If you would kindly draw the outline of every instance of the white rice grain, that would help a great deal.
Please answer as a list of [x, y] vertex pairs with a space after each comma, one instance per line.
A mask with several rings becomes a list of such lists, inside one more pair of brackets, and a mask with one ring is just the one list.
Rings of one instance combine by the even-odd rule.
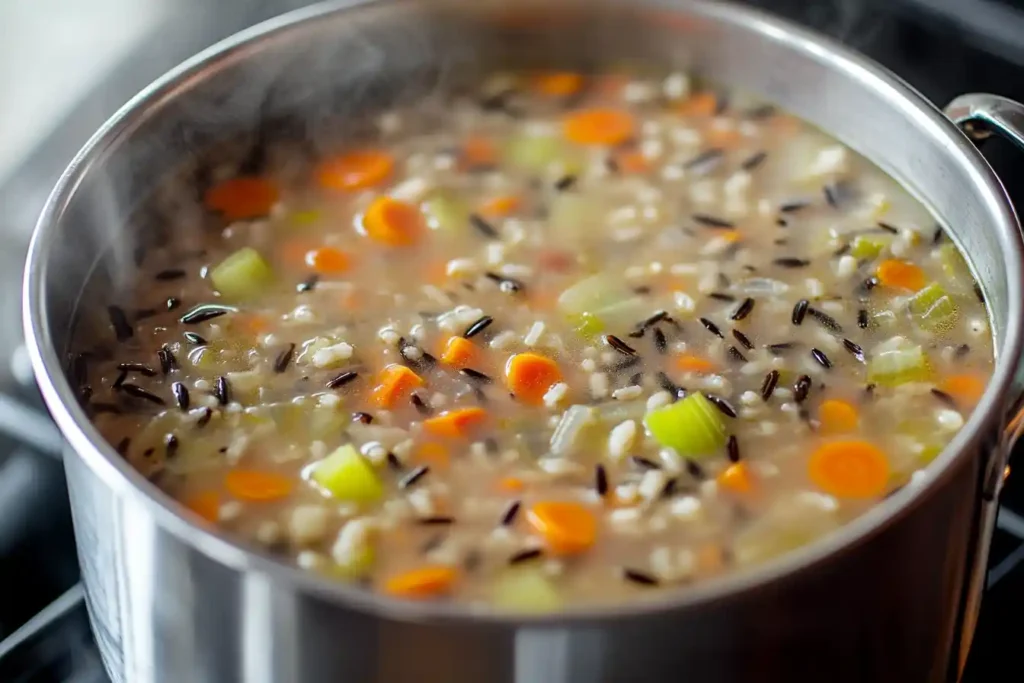
[[545, 323], [538, 320], [533, 323], [523, 339], [524, 344], [528, 347], [533, 347], [538, 343], [546, 328]]
[[289, 536], [292, 543], [301, 546], [312, 545], [322, 540], [328, 531], [329, 513], [326, 507], [319, 505], [298, 505], [290, 513], [288, 523]]
[[609, 434], [608, 445], [609, 456], [614, 460], [621, 460], [626, 457], [633, 447], [636, 440], [638, 430], [635, 420], [625, 420], [614, 427]]
[[596, 399], [604, 398], [608, 395], [609, 387], [609, 380], [607, 374], [603, 372], [595, 372], [589, 376], [589, 387], [591, 396]]
[[543, 401], [546, 407], [551, 410], [556, 409], [559, 405], [567, 396], [569, 388], [567, 384], [563, 382], [558, 382], [550, 387], [543, 397]]
[[627, 401], [639, 398], [643, 391], [642, 387], [635, 385], [630, 385], [632, 386], [623, 387], [612, 392], [612, 398], [618, 400]]

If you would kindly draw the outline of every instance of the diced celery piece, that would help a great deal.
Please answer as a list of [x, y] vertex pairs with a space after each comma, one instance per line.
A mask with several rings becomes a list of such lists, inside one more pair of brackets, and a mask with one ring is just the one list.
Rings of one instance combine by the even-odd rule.
[[923, 467], [930, 463], [941, 454], [943, 447], [939, 445], [930, 444], [925, 446], [918, 455], [916, 459], [917, 464]]
[[934, 331], [948, 330], [956, 322], [959, 311], [957, 305], [939, 284], [933, 282], [919, 291], [910, 299], [909, 306], [910, 312], [917, 323], [923, 330]]
[[601, 233], [598, 224], [601, 219], [601, 208], [594, 198], [571, 192], [565, 192], [555, 195], [550, 202], [549, 224], [553, 231], [552, 237], [564, 241], [573, 242]]
[[682, 400], [648, 413], [644, 420], [646, 427], [661, 445], [672, 448], [681, 454], [691, 456], [708, 456], [713, 454], [725, 445], [727, 437], [725, 425], [722, 414], [706, 397], [699, 393], [692, 393]]
[[291, 217], [291, 220], [294, 225], [303, 226], [312, 225], [320, 219], [321, 213], [315, 210], [307, 210], [294, 213]]
[[558, 300], [559, 310], [568, 315], [579, 315], [585, 313], [593, 313], [600, 309], [606, 308], [628, 297], [628, 293], [622, 284], [620, 278], [607, 274], [598, 274], [584, 279], [574, 284], [562, 292]]
[[346, 444], [315, 464], [311, 475], [314, 481], [338, 499], [356, 503], [373, 503], [383, 496], [383, 487], [376, 473], [370, 465], [351, 444]]
[[895, 313], [891, 310], [884, 309], [872, 313], [870, 321], [872, 327], [883, 329], [890, 329], [896, 326], [898, 321]]
[[596, 417], [594, 409], [588, 406], [580, 405], [572, 405], [564, 412], [552, 435], [550, 442], [550, 453], [559, 456], [568, 456], [578, 447], [585, 429], [596, 422]]
[[533, 173], [542, 173], [556, 162], [560, 163], [562, 173], [580, 172], [580, 163], [561, 139], [550, 135], [518, 135], [505, 142], [505, 162], [515, 168]]
[[235, 301], [247, 299], [257, 296], [273, 281], [274, 277], [271, 267], [256, 250], [250, 247], [244, 247], [230, 255], [210, 271], [209, 277], [213, 286], [225, 300]]
[[971, 282], [971, 277], [969, 268], [961, 253], [953, 243], [945, 243], [939, 247], [938, 256], [943, 273], [953, 282], [962, 283]]
[[567, 320], [577, 334], [582, 337], [588, 339], [592, 338], [600, 334], [605, 330], [605, 326], [602, 320], [598, 317], [589, 313], [567, 315]]
[[601, 320], [606, 329], [613, 331], [619, 331], [631, 329], [644, 319], [648, 317], [651, 312], [649, 303], [640, 297], [631, 297], [625, 300], [594, 310], [593, 315]]
[[875, 236], [859, 235], [853, 241], [851, 245], [850, 254], [858, 260], [871, 260], [878, 257], [887, 245], [888, 241], [881, 237]]
[[464, 233], [470, 225], [470, 210], [468, 204], [451, 190], [438, 190], [426, 198], [422, 208], [428, 219], [428, 225], [434, 230], [451, 235], [456, 235]]
[[493, 586], [493, 604], [500, 610], [511, 612], [533, 614], [553, 612], [561, 608], [564, 603], [556, 588], [548, 578], [537, 568], [510, 569], [498, 577]]
[[188, 352], [188, 359], [196, 371], [206, 377], [216, 377], [235, 370], [241, 370], [248, 367], [247, 355], [250, 349], [247, 345], [237, 341], [230, 341], [218, 340], [203, 346], [197, 347]]
[[931, 372], [926, 354], [920, 346], [910, 346], [897, 349], [883, 351], [872, 355], [868, 362], [867, 373], [869, 382], [888, 387], [897, 386], [908, 382], [925, 381], [931, 379]]

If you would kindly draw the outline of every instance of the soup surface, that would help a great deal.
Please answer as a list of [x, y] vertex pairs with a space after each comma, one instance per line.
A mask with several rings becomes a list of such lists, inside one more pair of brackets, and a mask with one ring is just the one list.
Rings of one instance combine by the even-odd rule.
[[878, 169], [793, 117], [735, 94], [699, 88], [684, 75], [496, 74], [475, 93], [448, 101], [441, 124], [414, 108], [380, 116], [377, 136], [308, 165], [271, 164], [258, 175], [223, 168], [204, 190], [201, 240], [176, 240], [143, 254], [137, 299], [108, 306], [94, 345], [82, 347], [74, 368], [87, 408], [121, 454], [200, 518], [321, 574], [405, 599], [454, 599], [500, 610], [549, 612], [566, 604], [632, 600], [750, 566], [814, 540], [921, 477], [979, 399], [993, 366], [990, 334], [981, 295], [960, 255], [925, 210]]

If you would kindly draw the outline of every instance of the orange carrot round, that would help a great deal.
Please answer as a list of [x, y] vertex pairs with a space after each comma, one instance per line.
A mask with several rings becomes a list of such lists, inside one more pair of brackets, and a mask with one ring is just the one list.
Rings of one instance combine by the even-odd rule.
[[597, 521], [593, 512], [580, 503], [552, 501], [536, 503], [530, 507], [527, 513], [527, 519], [532, 528], [543, 538], [546, 544], [553, 553], [565, 555], [578, 554], [587, 550], [595, 543], [597, 534]]
[[399, 247], [410, 246], [417, 242], [424, 231], [424, 219], [419, 209], [411, 204], [388, 197], [377, 197], [367, 209], [363, 217], [363, 226], [368, 236], [375, 241], [385, 245]]
[[864, 499], [877, 497], [884, 493], [890, 474], [890, 466], [885, 454], [873, 444], [862, 441], [834, 441], [821, 446], [811, 455], [808, 466], [808, 470], [811, 481], [823, 491], [840, 498]]
[[922, 269], [915, 264], [896, 259], [888, 259], [880, 263], [876, 271], [876, 275], [881, 284], [895, 288], [913, 291], [918, 291], [926, 285], [926, 278]]
[[713, 373], [716, 367], [712, 361], [702, 357], [690, 354], [683, 354], [676, 359], [676, 366], [680, 371], [685, 372], [703, 374]]
[[857, 429], [859, 417], [857, 409], [851, 404], [845, 401], [834, 399], [823, 401], [818, 410], [818, 417], [820, 424], [820, 431], [825, 434], [839, 434], [852, 432]]
[[583, 84], [583, 79], [582, 75], [572, 72], [555, 71], [536, 74], [532, 80], [533, 89], [540, 94], [550, 97], [566, 97], [579, 92]]
[[493, 198], [483, 203], [480, 208], [480, 212], [489, 217], [499, 218], [508, 216], [516, 212], [519, 208], [521, 204], [521, 199], [515, 195], [501, 195]]
[[306, 264], [319, 274], [339, 274], [348, 270], [350, 265], [350, 258], [347, 253], [335, 247], [329, 246], [326, 246], [308, 251], [305, 256]]
[[456, 570], [451, 567], [440, 565], [422, 567], [392, 576], [385, 581], [384, 592], [393, 596], [411, 599], [424, 599], [443, 596], [449, 593], [453, 587], [458, 577]]
[[220, 498], [216, 492], [208, 491], [196, 495], [185, 501], [185, 507], [204, 520], [211, 523], [217, 522], [219, 518], [220, 502]]
[[394, 159], [391, 154], [378, 150], [365, 149], [348, 152], [322, 162], [316, 170], [317, 181], [323, 187], [330, 190], [353, 191], [374, 187], [386, 181], [392, 174], [394, 167]]
[[419, 463], [443, 470], [449, 468], [451, 457], [449, 450], [443, 444], [432, 442], [427, 442], [420, 445], [414, 453], [413, 460]]
[[973, 374], [960, 374], [950, 376], [941, 382], [939, 388], [965, 406], [973, 406], [979, 401], [984, 392], [986, 384], [983, 378]]
[[511, 357], [506, 366], [506, 375], [508, 387], [515, 397], [527, 404], [538, 405], [542, 403], [544, 396], [550, 387], [562, 380], [562, 375], [556, 363], [547, 357], [532, 353], [521, 353]]
[[440, 437], [455, 438], [466, 437], [470, 432], [481, 424], [487, 417], [487, 413], [482, 407], [468, 407], [446, 411], [423, 421], [423, 426], [426, 432]]
[[517, 493], [522, 492], [525, 488], [525, 483], [521, 478], [513, 476], [506, 476], [499, 480], [497, 484], [498, 491], [509, 493]]
[[615, 162], [620, 172], [630, 174], [643, 174], [648, 173], [651, 169], [651, 163], [640, 150], [632, 149], [617, 153], [614, 157]]
[[390, 364], [381, 370], [378, 381], [371, 394], [371, 399], [374, 404], [382, 408], [391, 408], [396, 402], [410, 393], [415, 389], [424, 385], [424, 380], [412, 370], [400, 364]]
[[479, 364], [481, 353], [480, 349], [471, 341], [460, 336], [454, 336], [449, 338], [440, 356], [441, 363], [460, 369]]
[[282, 499], [290, 495], [294, 487], [293, 479], [280, 474], [255, 470], [236, 469], [228, 472], [225, 477], [225, 487], [232, 496], [240, 500], [251, 502], [269, 502]]
[[704, 91], [693, 95], [679, 104], [676, 110], [680, 114], [684, 116], [697, 117], [705, 117], [713, 115], [718, 107], [718, 100], [715, 94], [708, 91]]
[[745, 494], [750, 493], [753, 489], [753, 481], [748, 467], [743, 462], [730, 464], [717, 478], [717, 482], [720, 488], [738, 494]]
[[226, 180], [210, 188], [205, 194], [204, 203], [208, 209], [221, 213], [226, 220], [231, 221], [257, 218], [267, 215], [280, 196], [275, 184], [265, 178], [243, 176]]
[[583, 145], [597, 145], [612, 146], [624, 143], [633, 137], [635, 129], [635, 121], [629, 113], [616, 109], [590, 109], [573, 113], [567, 116], [564, 121], [563, 128], [566, 138], [572, 142]]
[[465, 168], [476, 168], [492, 166], [496, 164], [498, 160], [498, 151], [495, 145], [490, 139], [480, 136], [471, 136], [464, 141], [461, 153], [461, 165]]

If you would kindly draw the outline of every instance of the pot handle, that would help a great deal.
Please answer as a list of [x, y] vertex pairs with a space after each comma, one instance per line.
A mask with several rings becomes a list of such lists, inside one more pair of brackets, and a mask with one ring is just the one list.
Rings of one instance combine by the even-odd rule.
[[[944, 112], [976, 146], [994, 134], [998, 134], [1024, 150], [1024, 105], [1008, 98], [997, 95], [984, 93], [972, 93], [958, 96], [945, 107]], [[1001, 465], [987, 477], [986, 489], [991, 492], [997, 492], [1004, 474], [1005, 462], [1013, 445], [1024, 430], [1024, 398], [1018, 398], [1011, 408], [1014, 413], [1009, 420], [1004, 434], [1005, 444], [1005, 454]]]

